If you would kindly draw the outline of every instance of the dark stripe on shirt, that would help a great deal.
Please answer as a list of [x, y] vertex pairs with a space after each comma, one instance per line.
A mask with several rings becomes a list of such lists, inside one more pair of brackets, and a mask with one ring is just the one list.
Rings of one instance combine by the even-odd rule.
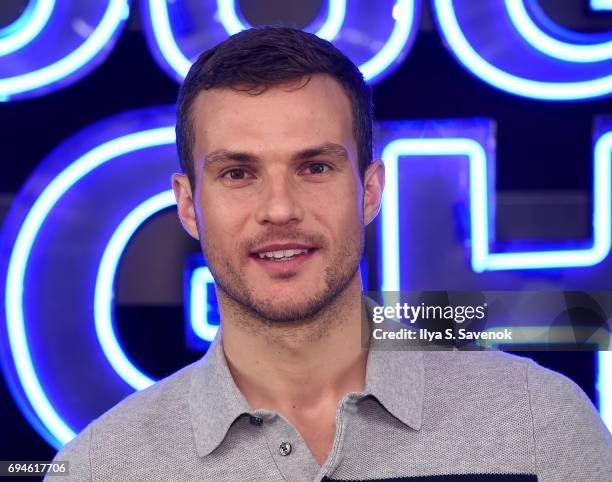
[[533, 474], [452, 474], [448, 475], [420, 476], [406, 477], [402, 477], [379, 479], [345, 479], [341, 480], [324, 477], [321, 482], [538, 482], [538, 477]]

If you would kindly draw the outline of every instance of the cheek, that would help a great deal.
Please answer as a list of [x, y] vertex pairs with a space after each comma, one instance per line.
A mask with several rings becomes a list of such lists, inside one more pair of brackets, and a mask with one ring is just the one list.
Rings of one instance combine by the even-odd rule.
[[257, 196], [250, 189], [230, 191], [221, 189], [217, 189], [213, 186], [203, 193], [200, 198], [202, 238], [208, 247], [231, 258], [240, 253], [244, 243], [253, 230], [254, 211], [257, 204]]
[[211, 242], [213, 239], [224, 240], [229, 237], [235, 239], [246, 215], [245, 213], [246, 207], [239, 205], [234, 201], [230, 202], [222, 199], [211, 194], [208, 196], [202, 196], [199, 208], [200, 216], [199, 216], [202, 232]]
[[316, 199], [313, 209], [315, 216], [322, 223], [327, 226], [337, 242], [344, 242], [347, 236], [351, 236], [360, 233], [362, 226], [362, 203], [359, 189], [353, 184], [344, 187], [344, 189], [336, 189], [324, 195], [316, 196], [312, 196], [310, 202], [312, 204], [312, 199]]

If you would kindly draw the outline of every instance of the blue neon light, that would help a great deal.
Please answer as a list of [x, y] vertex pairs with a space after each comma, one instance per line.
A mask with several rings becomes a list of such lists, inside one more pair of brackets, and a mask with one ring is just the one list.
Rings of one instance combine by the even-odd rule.
[[385, 166], [386, 183], [381, 212], [382, 240], [382, 260], [383, 264], [382, 291], [400, 291], [399, 214], [398, 160], [401, 156], [467, 156], [469, 160], [470, 218], [472, 238], [471, 260], [474, 271], [479, 272], [486, 269], [486, 255], [488, 248], [488, 215], [486, 155], [481, 145], [473, 139], [461, 138], [447, 139], [397, 139], [386, 145], [382, 152], [382, 156]]
[[189, 309], [191, 326], [195, 334], [200, 338], [208, 342], [212, 342], [220, 326], [209, 323], [208, 311], [209, 302], [207, 285], [214, 284], [214, 280], [208, 267], [199, 267], [193, 271], [190, 281], [190, 304]]
[[166, 0], [149, 0], [149, 9], [151, 20], [153, 33], [161, 53], [163, 57], [170, 67], [177, 73], [180, 78], [185, 78], [192, 62], [185, 56], [176, 43], [173, 35], [168, 12]]
[[[328, 0], [328, 14], [325, 22], [315, 34], [324, 39], [331, 41], [335, 38], [343, 25], [346, 13], [346, 0]], [[235, 0], [217, 0], [219, 18], [229, 36], [251, 27], [245, 24], [240, 19], [237, 14]]]
[[395, 24], [392, 32], [388, 40], [385, 44], [377, 53], [374, 57], [359, 66], [360, 70], [367, 81], [377, 78], [384, 71], [397, 59], [408, 40], [412, 29], [415, 28], [415, 4], [414, 0], [399, 0], [394, 6], [391, 15], [395, 20]]
[[119, 27], [129, 16], [129, 0], [109, 0], [108, 5], [103, 17], [97, 26], [78, 48], [60, 60], [43, 68], [30, 72], [6, 78], [0, 78], [0, 99], [9, 99], [14, 96], [22, 95], [57, 82], [74, 74], [90, 62], [106, 48], [111, 38], [116, 34]]
[[590, 8], [595, 11], [612, 11], [612, 0], [590, 0]]
[[45, 189], [37, 199], [28, 213], [17, 236], [9, 261], [6, 280], [5, 301], [8, 339], [18, 378], [26, 396], [40, 420], [49, 432], [63, 444], [72, 439], [75, 433], [61, 418], [49, 401], [43, 390], [33, 364], [27, 341], [23, 307], [24, 280], [28, 258], [39, 231], [49, 213], [64, 194], [83, 177], [104, 163], [118, 156], [136, 150], [175, 142], [174, 129], [169, 126], [140, 132], [117, 138], [100, 145], [81, 157], [61, 172]]
[[505, 4], [511, 20], [518, 31], [530, 44], [551, 57], [574, 62], [594, 62], [612, 59], [612, 41], [608, 41], [603, 43], [584, 45], [565, 42], [552, 37], [542, 30], [534, 21], [531, 17], [525, 5], [525, 0], [505, 0]]
[[612, 352], [608, 351], [600, 351], [597, 355], [596, 385], [597, 401], [597, 405], [603, 421], [612, 433]]
[[545, 100], [574, 100], [589, 99], [606, 95], [612, 92], [612, 74], [590, 80], [561, 82], [544, 82], [532, 80], [511, 74], [493, 65], [482, 57], [469, 42], [459, 23], [453, 4], [453, 0], [434, 0], [434, 5], [438, 22], [441, 32], [450, 48], [461, 63], [470, 71], [488, 83], [499, 89], [521, 96]]
[[101, 260], [96, 281], [94, 304], [94, 313], [96, 333], [101, 346], [107, 358], [117, 373], [124, 381], [137, 390], [142, 390], [156, 382], [140, 371], [126, 355], [117, 338], [113, 321], [113, 308], [114, 282], [117, 269], [123, 252], [132, 236], [145, 221], [159, 211], [176, 204], [173, 190], [167, 190], [147, 200], [134, 209], [121, 223], [114, 232], [105, 250]]
[[586, 249], [551, 251], [537, 251], [521, 253], [488, 253], [485, 269], [492, 270], [558, 268], [565, 268], [591, 266], [603, 261], [609, 254], [611, 245], [612, 191], [611, 157], [612, 151], [612, 131], [603, 135], [596, 141], [594, 150], [593, 193], [593, 246]]
[[[397, 60], [416, 26], [416, 0], [398, 0], [389, 13], [394, 20], [394, 27], [387, 41], [376, 53], [373, 57], [359, 66], [366, 80], [370, 82], [378, 78]], [[180, 79], [185, 77], [192, 63], [185, 55], [177, 44], [172, 31], [166, 0], [149, 0], [148, 9], [151, 20], [152, 32], [162, 57]], [[329, 0], [329, 14], [326, 21], [317, 34], [323, 38], [330, 40], [336, 37], [342, 26], [346, 11], [346, 0]], [[219, 18], [228, 33], [235, 33], [244, 29], [245, 27], [236, 13], [234, 0], [217, 0]]]
[[22, 14], [16, 21], [0, 30], [0, 56], [6, 55], [20, 49], [29, 43], [40, 33], [47, 23], [51, 15], [55, 5], [55, 0], [35, 0], [28, 4], [25, 10]]
[[481, 146], [471, 139], [398, 139], [389, 143], [382, 152], [382, 158], [385, 163], [388, 182], [382, 208], [383, 284], [382, 291], [399, 291], [399, 262], [398, 171], [398, 159], [402, 156], [451, 155], [467, 156], [470, 161], [470, 199], [471, 257], [472, 269], [476, 272], [506, 270], [583, 267], [597, 264], [607, 257], [611, 248], [612, 186], [611, 159], [612, 155], [612, 132], [607, 132], [596, 141], [594, 151], [593, 226], [593, 244], [591, 248], [542, 251], [494, 253], [489, 252], [486, 171], [486, 156]]

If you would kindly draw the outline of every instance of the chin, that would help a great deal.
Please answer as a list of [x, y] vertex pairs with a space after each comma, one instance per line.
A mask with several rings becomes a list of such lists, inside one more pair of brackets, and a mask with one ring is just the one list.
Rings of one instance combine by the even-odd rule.
[[320, 297], [314, 296], [304, 296], [303, 291], [301, 294], [284, 297], [282, 293], [276, 293], [272, 297], [256, 298], [252, 306], [259, 316], [273, 323], [288, 323], [292, 322], [305, 321], [315, 316], [326, 306], [327, 302]]

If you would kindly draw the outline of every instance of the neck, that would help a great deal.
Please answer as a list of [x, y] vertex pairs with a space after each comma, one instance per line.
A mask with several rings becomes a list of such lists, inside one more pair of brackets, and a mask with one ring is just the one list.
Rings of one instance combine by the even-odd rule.
[[265, 408], [285, 413], [330, 404], [334, 406], [347, 392], [364, 391], [367, 352], [361, 350], [361, 335], [362, 291], [359, 271], [355, 277], [339, 295], [313, 318], [299, 324], [289, 323], [272, 323], [255, 319], [235, 305], [233, 301], [219, 291], [218, 297], [222, 321], [222, 340], [225, 355], [234, 380], [252, 409]]

